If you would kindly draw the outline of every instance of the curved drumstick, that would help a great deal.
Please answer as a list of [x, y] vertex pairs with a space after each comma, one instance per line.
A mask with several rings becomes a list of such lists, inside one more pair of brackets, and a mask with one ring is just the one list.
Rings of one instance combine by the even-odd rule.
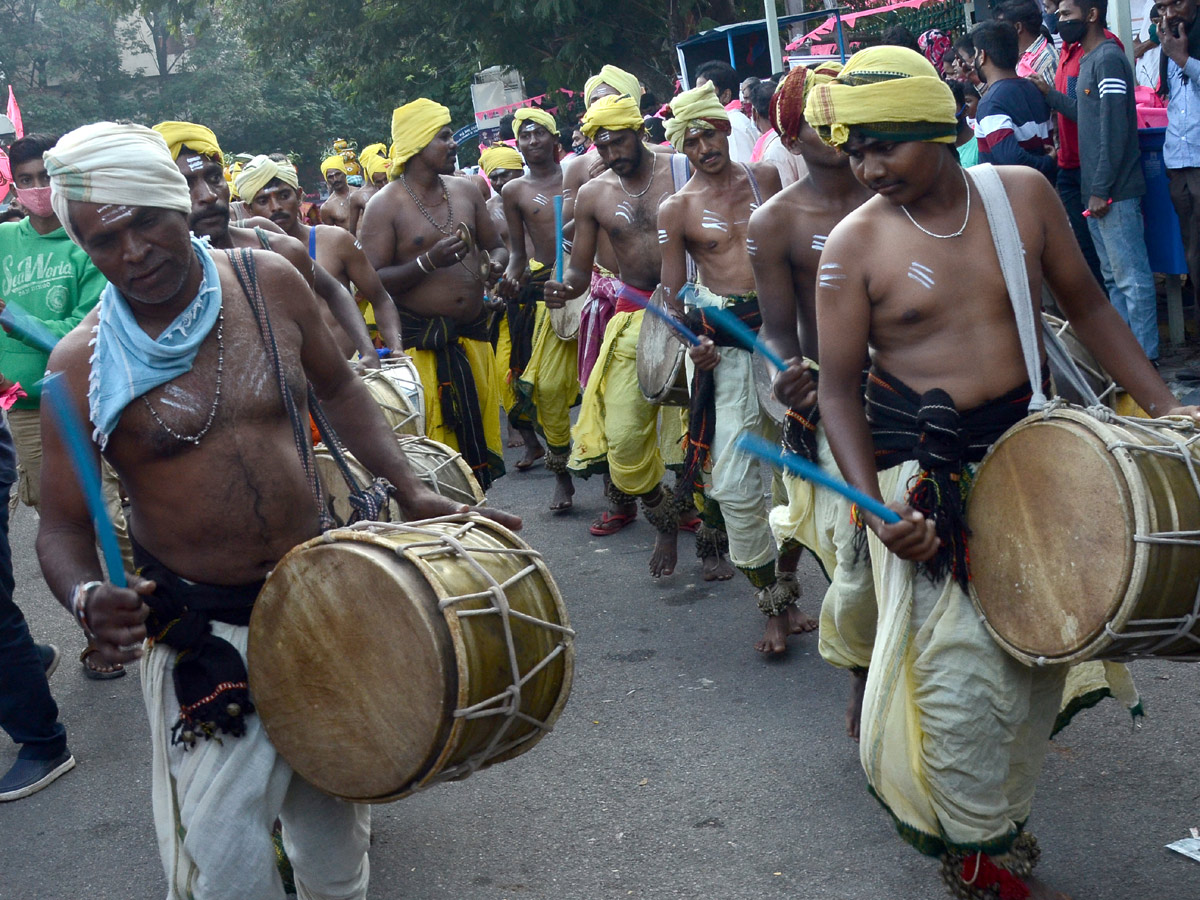
[[564, 260], [563, 232], [564, 228], [563, 217], [563, 209], [564, 199], [562, 193], [554, 196], [555, 234], [556, 257], [555, 262], [555, 280], [561, 282], [563, 278]]
[[643, 300], [631, 291], [620, 298], [631, 302], [658, 318], [670, 327], [682, 341], [692, 346], [700, 345], [700, 340], [694, 332], [659, 305]]
[[748, 326], [734, 313], [728, 309], [717, 307], [704, 307], [704, 313], [723, 331], [739, 340], [746, 347], [751, 348], [759, 353], [780, 371], [785, 371], [787, 367], [783, 360]]
[[89, 450], [86, 433], [73, 407], [60, 373], [54, 373], [41, 381], [43, 400], [47, 401], [70, 458], [90, 513], [107, 568], [109, 580], [115, 587], [127, 587], [122, 558], [115, 532], [105, 506], [99, 473]]
[[758, 435], [743, 433], [735, 440], [735, 446], [773, 465], [783, 468], [804, 479], [811, 481], [835, 492], [882, 519], [886, 524], [894, 524], [902, 521], [898, 514], [883, 504], [844, 482], [828, 474], [818, 466], [801, 456], [787, 452]]
[[0, 314], [0, 324], [6, 327], [37, 347], [47, 353], [52, 352], [59, 339], [43, 323], [32, 317], [18, 304], [12, 301], [6, 301], [4, 309]]

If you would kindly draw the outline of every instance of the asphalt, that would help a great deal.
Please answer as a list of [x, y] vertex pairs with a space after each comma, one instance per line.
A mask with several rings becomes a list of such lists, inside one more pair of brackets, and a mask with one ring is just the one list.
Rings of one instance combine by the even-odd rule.
[[[372, 897], [418, 900], [593, 900], [597, 898], [715, 898], [719, 900], [918, 900], [945, 897], [935, 863], [905, 846], [866, 789], [856, 750], [843, 731], [847, 676], [820, 660], [813, 636], [795, 640], [787, 658], [766, 662], [751, 648], [763, 625], [745, 583], [706, 584], [684, 535], [678, 575], [655, 582], [645, 568], [653, 531], [643, 519], [612, 538], [592, 538], [585, 527], [602, 507], [599, 481], [580, 482], [574, 512], [558, 517], [546, 511], [553, 477], [541, 468], [498, 481], [488, 501], [525, 515], [524, 538], [548, 558], [578, 633], [575, 691], [555, 731], [527, 754], [470, 777], [373, 810]], [[1030, 825], [1043, 846], [1040, 876], [1081, 900], [1195, 900], [1200, 897], [1200, 864], [1163, 848], [1200, 824], [1200, 666], [1142, 661], [1134, 669], [1149, 715], [1136, 732], [1127, 713], [1111, 700], [1084, 714], [1051, 745]], [[87, 682], [74, 659], [82, 644], [79, 631], [46, 591], [33, 551], [36, 514], [22, 507], [11, 525], [18, 596], [37, 640], [58, 643], [66, 657], [51, 682], [79, 767], [34, 797], [0, 806], [0, 900], [160, 900], [167, 894], [150, 819], [148, 734], [136, 667], [116, 682]], [[806, 611], [816, 614], [825, 584], [814, 562], [807, 558], [800, 569]], [[0, 747], [0, 768], [16, 756], [12, 745]]]

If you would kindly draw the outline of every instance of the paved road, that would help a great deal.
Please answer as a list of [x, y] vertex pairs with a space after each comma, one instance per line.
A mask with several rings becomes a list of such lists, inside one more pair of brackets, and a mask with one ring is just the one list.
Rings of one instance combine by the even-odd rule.
[[[371, 897], [424, 900], [574, 900], [681, 897], [726, 900], [891, 900], [944, 897], [934, 864], [903, 845], [865, 789], [855, 747], [844, 735], [842, 721], [846, 677], [819, 659], [813, 639], [799, 640], [786, 660], [765, 663], [751, 648], [763, 625], [744, 584], [714, 587], [702, 582], [688, 543], [679, 575], [656, 583], [644, 569], [652, 530], [644, 520], [613, 538], [592, 539], [584, 528], [601, 506], [599, 482], [581, 484], [574, 514], [561, 519], [540, 511], [551, 492], [551, 477], [542, 470], [503, 478], [492, 491], [491, 502], [525, 513], [525, 536], [552, 564], [579, 635], [575, 693], [555, 732], [529, 754], [459, 782], [375, 810]], [[1200, 666], [1145, 662], [1135, 669], [1151, 716], [1137, 733], [1112, 701], [1082, 716], [1052, 747], [1031, 824], [1043, 846], [1042, 876], [1084, 900], [1196, 900], [1200, 895], [1200, 865], [1162, 848], [1200, 823]], [[41, 794], [0, 808], [0, 900], [160, 900], [166, 894], [150, 821], [147, 731], [136, 669], [118, 682], [88, 682], [69, 658], [52, 680], [79, 767]], [[22, 508], [13, 525], [18, 596], [38, 637], [77, 653], [81, 636], [43, 586], [33, 553], [35, 515]], [[801, 570], [807, 611], [816, 612], [824, 581], [810, 561]], [[0, 766], [7, 767], [16, 751], [1, 747]]]

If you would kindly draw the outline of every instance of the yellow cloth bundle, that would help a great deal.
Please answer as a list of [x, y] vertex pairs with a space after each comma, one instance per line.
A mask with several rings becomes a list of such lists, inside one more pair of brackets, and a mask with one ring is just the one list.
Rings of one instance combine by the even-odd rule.
[[957, 131], [956, 109], [952, 92], [925, 57], [917, 52], [897, 46], [876, 46], [855, 54], [836, 78], [813, 89], [807, 101], [805, 117], [828, 142], [836, 146], [844, 145], [853, 126], [868, 138], [900, 142], [923, 141], [954, 144]]
[[598, 100], [587, 109], [580, 128], [590, 141], [594, 139], [598, 131], [637, 130], [643, 128], [643, 120], [637, 100], [629, 95], [609, 95]]
[[328, 157], [321, 163], [320, 170], [323, 177], [327, 177], [328, 173], [333, 170], [338, 170], [349, 175], [349, 171], [346, 162], [341, 155], [336, 154]]
[[243, 166], [241, 172], [235, 176], [235, 187], [239, 196], [247, 203], [252, 202], [254, 198], [270, 181], [277, 179], [299, 191], [299, 186], [297, 170], [291, 163], [276, 161], [265, 155], [258, 155]]
[[500, 170], [510, 170], [519, 171], [523, 170], [523, 160], [519, 152], [503, 144], [496, 144], [483, 151], [480, 156], [480, 165], [486, 175], [490, 177], [493, 171]]
[[386, 158], [388, 154], [388, 148], [386, 143], [373, 143], [368, 145], [360, 152], [359, 157], [360, 161], [364, 161], [373, 156], [378, 156]]
[[553, 117], [544, 110], [531, 107], [524, 107], [515, 111], [513, 124], [514, 134], [518, 132], [523, 122], [532, 122], [542, 126], [550, 133], [557, 136], [559, 132], [558, 127]]
[[176, 121], [165, 121], [153, 126], [153, 130], [159, 133], [165, 140], [172, 158], [177, 159], [181, 150], [185, 147], [203, 156], [212, 157], [223, 162], [223, 156], [215, 135], [209, 128], [195, 123]]
[[390, 179], [394, 180], [402, 174], [407, 161], [424, 149], [442, 128], [450, 124], [451, 116], [447, 107], [425, 98], [421, 98], [395, 109], [392, 116], [391, 131], [392, 138]]
[[604, 65], [599, 74], [593, 76], [586, 81], [584, 91], [585, 108], [591, 108], [591, 94], [601, 85], [607, 85], [615, 90], [618, 95], [623, 94], [632, 97], [636, 103], [640, 103], [641, 86], [636, 76], [624, 70], [612, 65]]
[[719, 127], [717, 123], [724, 122], [728, 126], [729, 116], [717, 96], [715, 85], [710, 81], [705, 84], [679, 94], [671, 101], [670, 106], [673, 116], [665, 121], [665, 130], [667, 139], [676, 150], [681, 150], [686, 133], [689, 128], [706, 128]]
[[376, 154], [362, 157], [362, 167], [369, 181], [377, 173], [387, 173], [390, 167], [390, 160], [383, 156]]

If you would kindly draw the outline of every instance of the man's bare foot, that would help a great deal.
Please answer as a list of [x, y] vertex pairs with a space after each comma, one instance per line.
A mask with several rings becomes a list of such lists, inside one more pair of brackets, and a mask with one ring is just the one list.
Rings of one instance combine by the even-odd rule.
[[702, 573], [704, 581], [727, 581], [734, 576], [735, 570], [723, 554], [702, 558]]
[[662, 533], [658, 531], [649, 564], [650, 572], [655, 578], [672, 575], [677, 563], [677, 532]]
[[851, 670], [851, 691], [845, 715], [847, 734], [853, 741], [858, 742], [860, 738], [862, 709], [867, 677], [867, 672]]
[[787, 635], [810, 632], [816, 628], [818, 623], [798, 609], [795, 605], [790, 605], [785, 613], [768, 617], [768, 621], [763, 639], [756, 643], [755, 649], [769, 655], [778, 655], [787, 651]]
[[507, 442], [506, 445], [509, 448], [514, 448], [522, 446], [524, 442], [522, 438], [515, 429], [509, 429]]
[[1063, 892], [1058, 891], [1050, 887], [1035, 877], [1031, 876], [1023, 879], [1030, 890], [1030, 900], [1072, 900], [1071, 896]]
[[602, 512], [589, 528], [590, 533], [596, 536], [606, 536], [614, 534], [633, 522], [637, 517], [637, 503], [623, 504], [610, 503], [609, 509]]
[[553, 512], [564, 512], [572, 508], [575, 490], [571, 476], [567, 474], [557, 474], [554, 494], [549, 508]]
[[546, 452], [545, 448], [534, 437], [532, 443], [526, 438], [525, 445], [525, 455], [515, 464], [515, 468], [519, 471], [527, 471], [539, 460], [545, 456]]

